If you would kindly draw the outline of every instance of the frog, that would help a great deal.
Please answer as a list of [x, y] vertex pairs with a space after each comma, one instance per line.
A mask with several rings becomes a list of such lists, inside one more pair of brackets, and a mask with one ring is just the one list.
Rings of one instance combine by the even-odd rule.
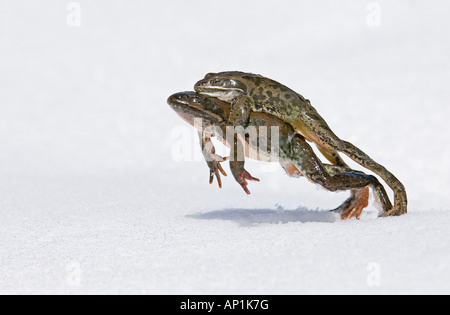
[[[303, 136], [308, 142], [315, 143], [322, 154], [335, 165], [346, 166], [339, 153], [343, 153], [354, 161], [382, 178], [394, 192], [394, 205], [389, 208], [385, 207], [380, 215], [384, 217], [399, 216], [407, 213], [407, 195], [405, 187], [402, 182], [382, 165], [378, 163], [367, 154], [353, 144], [338, 137], [331, 129], [325, 120], [305, 97], [277, 81], [255, 74], [236, 71], [226, 71], [228, 72], [209, 73], [202, 79], [195, 84], [194, 89], [199, 94], [225, 101], [231, 105], [229, 120], [234, 126], [248, 126], [251, 112], [260, 112], [270, 114], [291, 125], [297, 133]], [[387, 206], [388, 202], [383, 204]]]
[[[296, 132], [292, 126], [274, 115], [252, 111], [249, 116], [248, 126], [257, 126], [258, 136], [248, 138], [243, 134], [239, 134], [240, 140], [246, 144], [244, 152], [247, 157], [252, 156], [259, 160], [279, 162], [290, 177], [304, 177], [330, 191], [351, 190], [351, 196], [340, 206], [332, 211], [340, 214], [342, 219], [346, 220], [355, 217], [359, 219], [364, 208], [368, 206], [369, 194], [369, 186], [373, 189], [377, 201], [385, 208], [392, 207], [386, 192], [384, 188], [376, 177], [353, 170], [346, 166], [322, 163], [304, 137]], [[210, 138], [215, 136], [226, 145], [233, 147], [237, 143], [224, 136], [228, 132], [227, 127], [232, 126], [229, 117], [232, 109], [229, 103], [193, 92], [180, 92], [169, 97], [168, 103], [175, 112], [187, 122], [199, 130], [200, 143], [203, 154], [210, 169], [210, 185], [216, 177], [220, 188], [223, 186], [219, 175], [227, 176], [220, 163], [229, 160], [216, 154]], [[230, 160], [230, 167], [235, 178], [247, 194], [250, 194], [246, 180], [258, 180], [245, 171], [248, 175], [244, 179], [240, 177], [242, 163], [238, 160]], [[278, 132], [279, 136], [277, 143], [277, 148], [273, 151], [271, 130], [274, 126]], [[261, 150], [261, 138], [263, 143], [269, 143]], [[259, 151], [258, 155], [250, 154], [249, 151]], [[235, 148], [231, 151], [239, 150]]]

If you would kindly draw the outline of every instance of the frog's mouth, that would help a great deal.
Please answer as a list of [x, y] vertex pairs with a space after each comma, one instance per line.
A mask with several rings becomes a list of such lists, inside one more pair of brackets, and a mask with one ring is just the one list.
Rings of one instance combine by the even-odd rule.
[[198, 86], [197, 85], [196, 90], [197, 93], [211, 97], [213, 97], [226, 102], [230, 102], [235, 98], [243, 94], [244, 92], [242, 89], [238, 88], [232, 88], [216, 87]]
[[200, 119], [206, 124], [219, 124], [222, 119], [217, 114], [217, 117], [206, 111], [202, 102], [202, 97], [200, 96], [196, 97], [195, 93], [191, 93], [187, 94], [176, 94], [168, 98], [168, 103], [177, 114], [184, 120], [193, 126], [196, 119]]
[[185, 96], [177, 94], [172, 96], [168, 98], [168, 104], [179, 114], [185, 116], [198, 116], [204, 113], [203, 107], [200, 102], [197, 103], [191, 100], [193, 99], [188, 95]]

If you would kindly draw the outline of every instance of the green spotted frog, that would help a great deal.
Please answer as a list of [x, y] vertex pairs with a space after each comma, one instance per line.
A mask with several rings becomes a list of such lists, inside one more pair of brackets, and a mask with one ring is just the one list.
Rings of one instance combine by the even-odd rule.
[[[392, 207], [385, 190], [376, 177], [352, 170], [346, 165], [338, 165], [334, 159], [332, 165], [322, 163], [304, 137], [296, 132], [290, 124], [271, 114], [251, 111], [248, 120], [248, 127], [255, 127], [257, 137], [249, 137], [245, 133], [237, 134], [239, 141], [235, 141], [234, 137], [228, 137], [228, 128], [233, 126], [229, 119], [232, 108], [228, 102], [213, 98], [193, 92], [183, 92], [172, 95], [167, 102], [177, 114], [190, 124], [199, 129], [201, 148], [210, 170], [210, 184], [215, 177], [222, 188], [221, 174], [227, 176], [220, 163], [228, 159], [217, 155], [210, 138], [216, 136], [221, 141], [232, 148], [232, 152], [241, 151], [238, 147], [238, 142], [245, 143], [241, 153], [248, 157], [266, 161], [278, 161], [286, 171], [288, 175], [295, 177], [304, 176], [314, 183], [318, 184], [330, 191], [351, 190], [351, 197], [335, 210], [340, 213], [343, 219], [354, 217], [359, 218], [363, 209], [368, 205], [369, 193], [369, 187], [372, 188], [383, 209]], [[236, 180], [249, 195], [247, 180], [259, 180], [249, 174], [243, 167], [243, 161], [236, 159], [230, 159], [230, 167]], [[273, 131], [277, 131], [277, 137], [273, 137]], [[261, 142], [267, 145], [261, 146]]]
[[[390, 187], [394, 192], [394, 205], [390, 206], [390, 202], [380, 202], [384, 205], [380, 216], [398, 216], [407, 213], [407, 197], [404, 185], [391, 173], [384, 167], [376, 162], [365, 153], [352, 144], [337, 137], [326, 122], [306, 98], [289, 88], [271, 79], [255, 74], [239, 72], [208, 73], [205, 78], [196, 83], [194, 88], [197, 93], [206, 96], [215, 98], [230, 104], [231, 108], [228, 120], [233, 126], [249, 126], [251, 113], [256, 112], [270, 114], [291, 125], [294, 131], [308, 141], [316, 144], [319, 149], [332, 164], [345, 167], [345, 164], [339, 155], [340, 151], [353, 160], [381, 177]], [[381, 197], [380, 193], [374, 196]]]

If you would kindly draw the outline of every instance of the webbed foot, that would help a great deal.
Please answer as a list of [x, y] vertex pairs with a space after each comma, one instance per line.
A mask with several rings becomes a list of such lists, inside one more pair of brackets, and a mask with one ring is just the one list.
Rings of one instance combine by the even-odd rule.
[[226, 177], [228, 175], [227, 174], [222, 167], [220, 163], [221, 163], [228, 160], [228, 158], [219, 156], [220, 155], [213, 154], [214, 155], [211, 155], [212, 159], [211, 161], [207, 161], [208, 166], [210, 170], [210, 176], [209, 183], [213, 185], [214, 179], [215, 176], [216, 178], [220, 189], [221, 187], [222, 189], [222, 182], [220, 174], [221, 174]]
[[355, 217], [359, 219], [364, 208], [368, 206], [369, 202], [369, 197], [370, 191], [369, 186], [365, 188], [352, 190], [352, 194], [350, 198], [345, 201], [341, 206], [336, 209], [331, 211], [341, 214], [341, 220], [347, 220]]
[[245, 170], [243, 172], [239, 174], [236, 178], [237, 182], [241, 185], [245, 192], [249, 195], [251, 194], [248, 188], [247, 189], [248, 184], [247, 180], [259, 182], [261, 181], [259, 179], [254, 177], [251, 175]]
[[239, 161], [234, 160], [230, 161], [230, 168], [233, 175], [235, 179], [241, 186], [248, 195], [250, 195], [251, 194], [247, 187], [249, 185], [248, 184], [247, 180], [260, 182], [260, 180], [254, 177], [248, 172], [246, 171], [244, 167], [245, 163], [244, 161]]

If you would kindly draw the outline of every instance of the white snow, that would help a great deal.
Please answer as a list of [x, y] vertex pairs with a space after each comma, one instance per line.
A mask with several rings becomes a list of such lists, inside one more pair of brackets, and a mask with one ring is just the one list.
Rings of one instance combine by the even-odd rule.
[[[93, 294], [99, 293], [196, 294], [377, 294], [450, 293], [450, 197], [448, 193], [450, 170], [450, 134], [447, 120], [450, 116], [449, 5], [448, 1], [380, 1], [380, 26], [373, 25], [371, 1], [210, 1], [80, 1], [81, 27], [68, 27], [67, 1], [5, 1], [0, 2], [0, 293]], [[192, 89], [195, 82], [210, 71], [239, 70], [259, 73], [282, 82], [307, 97], [340, 137], [354, 143], [398, 176], [408, 189], [410, 214], [397, 218], [377, 219], [373, 202], [360, 220], [341, 221], [328, 212], [346, 199], [347, 194], [322, 191], [304, 179], [288, 178], [279, 167], [250, 161], [246, 168], [262, 182], [249, 184], [252, 195], [247, 197], [230, 176], [224, 180], [224, 189], [208, 185], [208, 172], [205, 162], [173, 161], [174, 129], [186, 125], [165, 103], [171, 93]], [[191, 146], [198, 151], [196, 139]]]

